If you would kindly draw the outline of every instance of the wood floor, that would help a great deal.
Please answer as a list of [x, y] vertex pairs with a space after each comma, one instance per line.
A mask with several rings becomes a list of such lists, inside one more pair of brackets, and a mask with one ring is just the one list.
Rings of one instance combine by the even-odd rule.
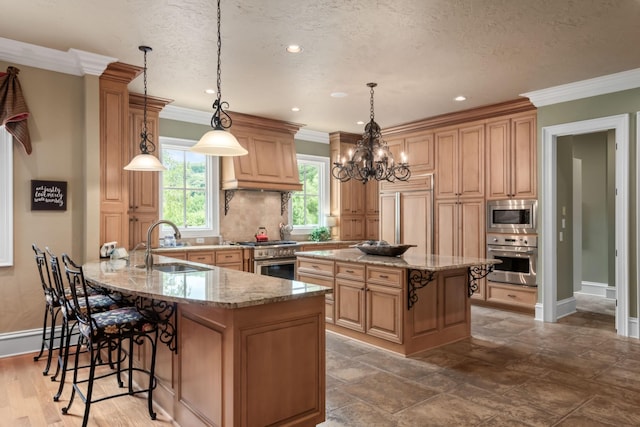
[[[23, 355], [0, 359], [0, 427], [42, 427], [46, 426], [65, 427], [81, 426], [85, 406], [77, 395], [67, 416], [61, 413], [61, 408], [67, 405], [71, 388], [68, 376], [63, 395], [57, 403], [51, 398], [57, 391], [60, 382], [51, 382], [51, 377], [41, 374], [46, 362], [44, 356], [37, 362], [32, 361], [35, 354]], [[94, 404], [91, 408], [89, 425], [98, 427], [153, 426], [158, 427], [175, 425], [164, 413], [158, 412], [156, 421], [151, 420], [148, 413], [146, 397], [139, 395], [134, 397], [129, 396], [112, 399]], [[103, 382], [97, 383], [93, 395], [121, 392], [112, 377]], [[55, 372], [55, 365], [51, 371]]]

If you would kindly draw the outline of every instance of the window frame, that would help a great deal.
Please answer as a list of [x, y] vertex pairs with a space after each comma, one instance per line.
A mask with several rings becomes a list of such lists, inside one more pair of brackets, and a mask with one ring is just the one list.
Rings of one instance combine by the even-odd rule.
[[0, 203], [3, 206], [0, 211], [0, 233], [3, 237], [0, 241], [0, 267], [11, 267], [14, 265], [13, 218], [13, 136], [6, 130], [5, 126], [0, 126]]
[[294, 226], [291, 234], [296, 235], [301, 235], [310, 234], [313, 229], [319, 226], [326, 226], [326, 219], [330, 212], [330, 160], [328, 157], [303, 154], [296, 154], [298, 164], [303, 163], [313, 164], [319, 166], [319, 197], [320, 199], [318, 204], [319, 208], [319, 224], [308, 226], [298, 226], [293, 225], [293, 212], [292, 206], [293, 196], [290, 199], [288, 205], [288, 223]]
[[[181, 233], [182, 237], [202, 237], [215, 236], [219, 235], [219, 174], [219, 157], [215, 156], [205, 156], [206, 160], [207, 175], [206, 179], [208, 187], [207, 192], [209, 205], [208, 208], [208, 217], [209, 227], [197, 228], [178, 227]], [[162, 149], [170, 149], [187, 150], [198, 142], [194, 140], [162, 136], [159, 139], [159, 156], [162, 161]], [[159, 173], [159, 218], [162, 219], [163, 203], [163, 172]], [[160, 231], [161, 235], [169, 234], [173, 234], [173, 228], [163, 223]]]

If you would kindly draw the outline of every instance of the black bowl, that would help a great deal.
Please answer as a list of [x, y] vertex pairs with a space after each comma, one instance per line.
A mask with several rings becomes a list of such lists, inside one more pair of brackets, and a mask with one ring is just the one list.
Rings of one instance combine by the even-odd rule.
[[366, 245], [358, 244], [354, 246], [364, 253], [369, 255], [373, 255], [395, 257], [399, 256], [405, 253], [408, 249], [412, 247], [416, 247], [417, 245], [406, 244], [390, 245]]

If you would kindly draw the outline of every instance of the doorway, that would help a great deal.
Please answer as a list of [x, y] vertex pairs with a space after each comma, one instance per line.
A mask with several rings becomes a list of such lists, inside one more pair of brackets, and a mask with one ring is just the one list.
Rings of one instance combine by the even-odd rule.
[[542, 256], [542, 276], [539, 288], [542, 292], [542, 303], [536, 306], [536, 319], [555, 323], [562, 312], [562, 305], [558, 298], [558, 268], [573, 268], [573, 263], [569, 267], [561, 261], [572, 257], [563, 257], [562, 246], [564, 232], [562, 219], [566, 214], [566, 203], [558, 204], [558, 152], [566, 147], [558, 145], [558, 138], [565, 136], [614, 131], [615, 139], [615, 187], [616, 191], [615, 204], [615, 244], [614, 250], [617, 255], [613, 267], [616, 286], [616, 330], [619, 335], [628, 336], [629, 312], [628, 308], [629, 294], [629, 186], [629, 116], [625, 114], [552, 126], [542, 128], [542, 196], [541, 200], [542, 216], [541, 250]]
[[[571, 204], [571, 211], [564, 224], [561, 217], [561, 228], [570, 234], [565, 240], [567, 244], [572, 244], [572, 263], [573, 288], [564, 288], [565, 295], [569, 296], [568, 303], [569, 314], [577, 313], [581, 316], [596, 317], [603, 323], [610, 323], [613, 330], [615, 323], [615, 130], [559, 137], [558, 144], [568, 144], [571, 148], [568, 158], [558, 158], [558, 168], [572, 168], [571, 194], [564, 199]], [[562, 291], [558, 289], [558, 300], [562, 299]]]

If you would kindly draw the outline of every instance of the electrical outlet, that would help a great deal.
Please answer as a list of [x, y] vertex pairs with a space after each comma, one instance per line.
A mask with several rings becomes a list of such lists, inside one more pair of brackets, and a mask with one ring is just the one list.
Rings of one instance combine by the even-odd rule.
[[199, 244], [203, 244], [204, 242], [204, 238], [196, 238], [196, 243]]

